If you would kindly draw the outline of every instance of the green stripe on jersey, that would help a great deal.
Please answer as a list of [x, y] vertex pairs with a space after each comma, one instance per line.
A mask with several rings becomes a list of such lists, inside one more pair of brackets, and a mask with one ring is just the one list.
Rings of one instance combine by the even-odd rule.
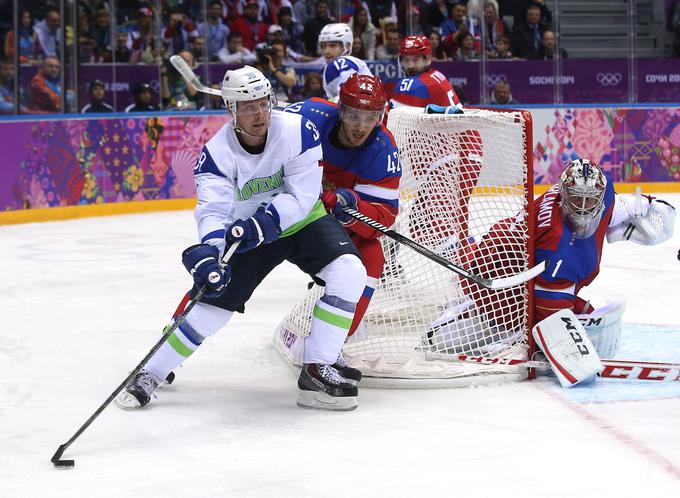
[[313, 316], [320, 320], [341, 328], [349, 330], [352, 322], [352, 318], [347, 318], [343, 316], [332, 313], [316, 305], [313, 311]]
[[190, 356], [194, 351], [188, 347], [177, 337], [173, 332], [167, 340], [170, 345], [177, 353], [186, 358]]
[[301, 230], [306, 226], [327, 214], [324, 207], [322, 202], [319, 199], [315, 204], [309, 214], [302, 220], [292, 225], [285, 230], [281, 233], [280, 237], [285, 237], [293, 234]]

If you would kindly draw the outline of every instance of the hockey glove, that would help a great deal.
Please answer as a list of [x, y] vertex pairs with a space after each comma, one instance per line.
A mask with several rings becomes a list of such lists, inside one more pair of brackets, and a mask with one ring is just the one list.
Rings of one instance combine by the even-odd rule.
[[325, 191], [322, 195], [322, 201], [329, 212], [331, 214], [337, 218], [342, 224], [347, 224], [355, 219], [342, 211], [346, 207], [357, 210], [358, 204], [358, 198], [356, 193], [350, 189], [338, 188], [335, 192], [331, 191]]
[[238, 253], [248, 252], [261, 244], [268, 244], [278, 239], [281, 233], [280, 222], [278, 214], [273, 207], [260, 207], [253, 216], [244, 220], [236, 220], [231, 226], [227, 228], [225, 237], [228, 245], [241, 241], [241, 243], [236, 251]]
[[206, 285], [207, 289], [204, 296], [210, 298], [217, 298], [223, 295], [231, 278], [231, 270], [229, 266], [225, 264], [220, 264], [220, 255], [217, 247], [207, 244], [196, 244], [184, 250], [182, 254], [182, 262], [194, 279], [194, 288], [191, 295], [195, 295], [196, 291]]

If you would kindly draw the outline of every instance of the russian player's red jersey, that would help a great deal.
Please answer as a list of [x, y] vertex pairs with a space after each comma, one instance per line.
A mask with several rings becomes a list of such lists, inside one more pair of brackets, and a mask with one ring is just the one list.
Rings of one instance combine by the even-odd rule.
[[393, 108], [399, 105], [405, 105], [417, 107], [424, 107], [428, 104], [434, 104], [444, 106], [451, 106], [460, 104], [460, 100], [446, 76], [436, 69], [431, 68], [417, 76], [404, 78], [397, 82], [391, 102]]

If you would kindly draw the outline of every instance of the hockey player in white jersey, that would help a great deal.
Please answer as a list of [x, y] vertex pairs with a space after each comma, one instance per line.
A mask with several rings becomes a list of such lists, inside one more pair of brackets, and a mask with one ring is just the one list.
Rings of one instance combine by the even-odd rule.
[[352, 49], [353, 35], [351, 28], [345, 23], [332, 23], [323, 27], [318, 38], [320, 50], [327, 63], [323, 75], [323, 86], [329, 100], [337, 102], [341, 86], [354, 73], [373, 75], [364, 61], [350, 55]]
[[[209, 290], [115, 401], [123, 408], [146, 406], [159, 383], [197, 349], [204, 340], [227, 324], [234, 312], [242, 312], [253, 291], [274, 267], [287, 260], [325, 284], [325, 292], [315, 305], [311, 334], [306, 338], [304, 363], [298, 382], [298, 406], [331, 410], [351, 410], [357, 407], [357, 387], [350, 384], [334, 368], [351, 324], [356, 305], [366, 284], [366, 271], [349, 236], [336, 219], [328, 215], [319, 199], [323, 169], [319, 164], [322, 154], [318, 131], [313, 123], [302, 116], [273, 109], [275, 101], [270, 82], [255, 68], [247, 66], [225, 73], [221, 91], [231, 120], [203, 147], [194, 170], [198, 200], [195, 212], [200, 242], [183, 251], [182, 262], [194, 278], [194, 292], [205, 284]], [[220, 264], [220, 254], [234, 243], [240, 244], [227, 265]]]

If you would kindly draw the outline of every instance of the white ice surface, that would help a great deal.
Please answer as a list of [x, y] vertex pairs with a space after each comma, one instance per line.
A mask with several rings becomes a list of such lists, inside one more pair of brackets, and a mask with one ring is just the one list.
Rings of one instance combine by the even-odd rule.
[[[590, 386], [563, 391], [553, 379], [461, 389], [405, 390], [362, 389], [359, 408], [350, 414], [309, 411], [295, 407], [296, 377], [270, 345], [275, 325], [306, 290], [307, 277], [290, 265], [280, 266], [256, 292], [246, 311], [211, 339], [177, 371], [177, 380], [144, 410], [127, 413], [111, 405], [63, 455], [77, 460], [74, 470], [56, 470], [48, 460], [109, 395], [154, 344], [190, 280], [180, 263], [180, 250], [194, 242], [195, 230], [190, 211], [97, 218], [0, 227], [0, 497], [206, 497], [366, 497], [671, 497], [680, 496], [680, 383], [598, 381]], [[680, 361], [679, 259], [680, 234], [671, 241], [651, 249], [623, 242], [606, 247], [600, 276], [584, 294], [600, 305], [609, 297], [627, 300], [621, 359]], [[678, 196], [666, 196], [680, 205]]]

